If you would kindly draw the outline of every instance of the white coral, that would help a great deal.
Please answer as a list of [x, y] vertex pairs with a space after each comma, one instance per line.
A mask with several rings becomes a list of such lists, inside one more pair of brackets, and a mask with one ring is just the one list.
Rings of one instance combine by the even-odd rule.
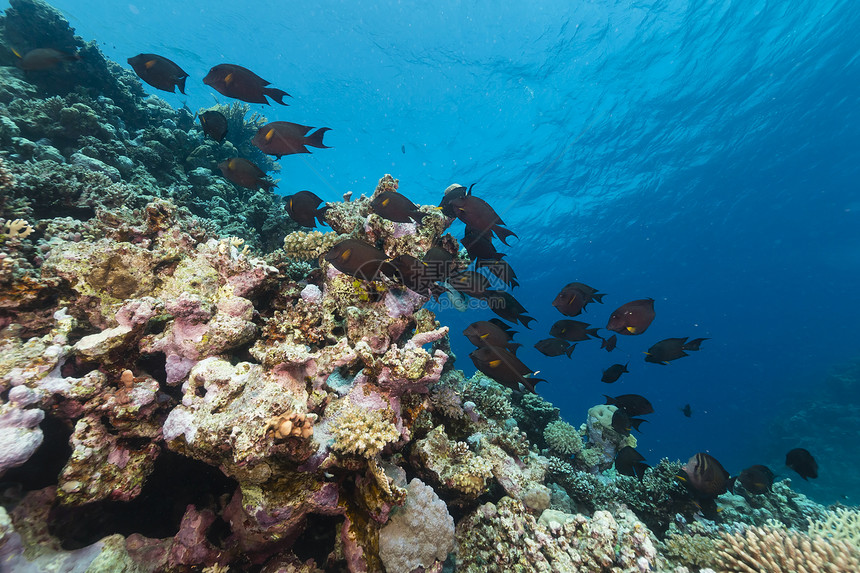
[[10, 238], [16, 238], [23, 239], [30, 235], [34, 230], [29, 224], [28, 222], [22, 219], [18, 219], [11, 221], [7, 221], [4, 226], [5, 232]]

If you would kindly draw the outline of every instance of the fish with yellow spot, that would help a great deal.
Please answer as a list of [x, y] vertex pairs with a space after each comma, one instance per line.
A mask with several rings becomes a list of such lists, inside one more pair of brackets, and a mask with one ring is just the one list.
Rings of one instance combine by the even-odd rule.
[[220, 162], [218, 166], [223, 176], [232, 182], [242, 187], [250, 189], [257, 189], [262, 188], [267, 191], [271, 191], [272, 188], [276, 186], [257, 165], [246, 159], [237, 157]]
[[162, 56], [150, 53], [141, 53], [127, 60], [138, 77], [146, 83], [160, 90], [174, 93], [177, 87], [182, 94], [185, 94], [185, 83], [189, 74], [172, 61]]
[[655, 318], [654, 303], [654, 299], [648, 298], [631, 301], [621, 306], [612, 313], [606, 327], [607, 329], [623, 335], [638, 335], [644, 333]]
[[203, 80], [204, 84], [208, 85], [225, 96], [247, 102], [269, 105], [266, 96], [284, 106], [288, 105], [283, 100], [284, 96], [291, 97], [286, 91], [269, 87], [270, 83], [248, 69], [234, 64], [220, 64], [211, 68]]
[[477, 349], [469, 355], [477, 369], [497, 382], [513, 390], [519, 390], [520, 384], [531, 393], [535, 393], [535, 384], [540, 381], [545, 381], [544, 379], [532, 377], [533, 371], [524, 364], [510, 351], [499, 347], [486, 346]]
[[[252, 140], [252, 144], [265, 153], [279, 158], [285, 155], [301, 153], [310, 153], [306, 146], [321, 148], [330, 148], [323, 143], [323, 135], [331, 129], [326, 127], [316, 128], [284, 121], [275, 121], [260, 127]], [[312, 133], [308, 134], [312, 129], [317, 129]]]

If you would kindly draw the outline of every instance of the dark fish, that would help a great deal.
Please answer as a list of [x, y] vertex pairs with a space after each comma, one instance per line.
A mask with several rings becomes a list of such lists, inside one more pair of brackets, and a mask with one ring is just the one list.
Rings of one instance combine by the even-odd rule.
[[227, 119], [221, 112], [213, 110], [208, 110], [199, 115], [202, 131], [210, 138], [220, 143], [226, 136], [228, 129]]
[[225, 178], [239, 186], [251, 189], [257, 189], [262, 188], [269, 191], [276, 186], [257, 165], [243, 158], [233, 158], [219, 163], [218, 166]]
[[636, 335], [644, 333], [655, 317], [654, 304], [654, 300], [650, 298], [629, 302], [616, 309], [611, 315], [606, 328], [624, 335]]
[[465, 271], [457, 275], [448, 279], [448, 284], [459, 292], [477, 298], [486, 298], [491, 293], [498, 292], [490, 290], [492, 285], [487, 277], [481, 273], [473, 271]]
[[601, 348], [605, 348], [609, 353], [616, 348], [617, 340], [617, 335], [613, 334], [612, 336], [607, 339], [600, 339], [602, 340], [601, 344]]
[[489, 270], [494, 275], [512, 288], [520, 286], [516, 278], [516, 274], [510, 265], [506, 261], [500, 260], [491, 260], [477, 259], [475, 263], [475, 269], [482, 268]]
[[818, 477], [818, 465], [816, 461], [808, 450], [801, 448], [795, 448], [788, 452], [786, 456], [786, 465], [795, 471], [805, 480]]
[[405, 146], [406, 145], [402, 145], [401, 147], [401, 151], [404, 155], [406, 153]]
[[613, 383], [617, 381], [623, 373], [628, 373], [627, 364], [624, 365], [620, 364], [615, 364], [604, 370], [602, 376], [601, 381], [605, 383]]
[[376, 196], [371, 203], [371, 208], [374, 213], [387, 220], [403, 223], [414, 221], [420, 224], [428, 214], [420, 211], [416, 205], [403, 195], [395, 191], [384, 191]]
[[172, 61], [156, 54], [142, 53], [127, 60], [139, 78], [151, 86], [164, 91], [174, 93], [177, 86], [181, 93], [185, 95], [185, 82], [189, 74]]
[[463, 332], [469, 341], [477, 347], [491, 346], [504, 348], [514, 353], [522, 344], [512, 342], [514, 331], [506, 330], [495, 323], [491, 321], [478, 321], [469, 325]]
[[260, 127], [252, 140], [252, 144], [265, 153], [279, 158], [285, 155], [310, 152], [305, 146], [320, 148], [330, 148], [323, 144], [323, 134], [331, 129], [326, 127], [319, 128], [308, 136], [309, 131], [315, 128], [285, 121], [275, 121]]
[[265, 96], [269, 96], [273, 100], [282, 105], [289, 105], [283, 102], [283, 96], [292, 97], [286, 92], [279, 89], [267, 87], [271, 83], [264, 80], [246, 68], [232, 64], [220, 64], [211, 68], [204, 78], [203, 83], [210, 86], [223, 95], [250, 103], [269, 104]]
[[645, 361], [665, 365], [669, 362], [689, 355], [684, 351], [697, 351], [704, 338], [696, 339], [688, 343], [686, 337], [680, 338], [670, 338], [662, 340], [650, 347], [646, 353]]
[[618, 408], [614, 413], [612, 418], [611, 425], [616, 431], [623, 435], [629, 435], [631, 429], [635, 429], [640, 432], [639, 427], [643, 422], [648, 422], [644, 419], [631, 417], [624, 409]]
[[454, 274], [457, 264], [455, 261], [455, 256], [443, 248], [434, 246], [430, 248], [424, 256], [423, 261], [432, 267], [438, 277], [436, 280], [442, 281]]
[[37, 71], [51, 69], [55, 67], [62, 62], [78, 61], [82, 57], [77, 53], [69, 53], [50, 48], [38, 48], [28, 51], [23, 57], [14, 52], [14, 53], [19, 56], [18, 67], [23, 70], [28, 71]]
[[496, 251], [491, 239], [491, 233], [478, 230], [467, 226], [461, 243], [468, 253], [470, 258], [477, 259], [485, 259], [500, 260], [506, 255]]
[[437, 296], [445, 291], [443, 288], [435, 284], [439, 279], [436, 273], [437, 268], [413, 256], [406, 254], [402, 254], [390, 261], [392, 265], [397, 271], [397, 276], [406, 287], [419, 294], [426, 296]]
[[458, 184], [451, 184], [444, 192], [443, 197], [439, 205], [442, 213], [449, 218], [456, 218], [457, 214], [451, 203], [455, 199], [466, 196], [468, 194], [466, 187]]
[[499, 239], [507, 245], [506, 238], [510, 236], [518, 237], [515, 233], [503, 227], [505, 224], [491, 206], [483, 200], [471, 195], [466, 195], [453, 199], [450, 203], [457, 217], [467, 225], [483, 233], [494, 232]]
[[563, 319], [558, 321], [553, 324], [549, 332], [551, 336], [564, 339], [572, 342], [585, 341], [591, 336], [597, 337], [598, 328], [590, 328], [589, 324], [579, 321]]
[[396, 269], [386, 261], [387, 257], [384, 252], [363, 241], [356, 239], [346, 239], [333, 246], [325, 255], [325, 260], [329, 261], [337, 270], [354, 277], [366, 280], [378, 280], [382, 274], [392, 277], [396, 275]]
[[651, 467], [643, 462], [645, 458], [640, 453], [630, 446], [625, 446], [618, 451], [615, 460], [615, 468], [617, 473], [637, 478], [641, 480], [645, 470]]
[[526, 366], [512, 353], [502, 348], [488, 346], [479, 348], [471, 353], [470, 357], [477, 369], [497, 382], [514, 390], [519, 390], [520, 384], [531, 392], [535, 393], [534, 384], [545, 379], [526, 377], [534, 372]]
[[312, 192], [304, 190], [284, 198], [286, 205], [288, 214], [292, 220], [305, 227], [315, 227], [317, 219], [322, 225], [324, 222], [324, 216], [329, 207], [326, 205], [319, 207], [322, 200]]
[[649, 401], [641, 395], [633, 394], [626, 394], [613, 397], [605, 395], [607, 405], [614, 405], [625, 410], [630, 416], [637, 416], [649, 414], [654, 412], [653, 407]]
[[692, 456], [682, 470], [682, 474], [675, 476], [685, 483], [691, 492], [705, 498], [714, 498], [728, 491], [729, 474], [717, 460], [709, 454], [701, 452]]
[[737, 477], [730, 480], [729, 489], [733, 491], [733, 486], [735, 481], [740, 482], [746, 490], [753, 494], [761, 494], [771, 490], [774, 479], [774, 474], [767, 466], [761, 465], [754, 465], [743, 470]]
[[519, 322], [523, 324], [526, 328], [530, 328], [528, 324], [536, 319], [526, 315], [526, 310], [513, 296], [506, 292], [502, 291], [487, 291], [486, 299], [490, 309], [496, 314], [502, 318], [513, 323]]
[[564, 316], [577, 316], [583, 311], [588, 303], [594, 301], [601, 303], [603, 294], [599, 294], [597, 290], [582, 283], [574, 282], [566, 285], [561, 290], [552, 303]]
[[692, 412], [690, 404], [686, 404], [681, 410], [686, 417], [691, 417]]
[[566, 354], [570, 358], [576, 344], [571, 344], [565, 340], [557, 338], [548, 338], [540, 341], [533, 346], [543, 354], [550, 357], [561, 356], [559, 355]]

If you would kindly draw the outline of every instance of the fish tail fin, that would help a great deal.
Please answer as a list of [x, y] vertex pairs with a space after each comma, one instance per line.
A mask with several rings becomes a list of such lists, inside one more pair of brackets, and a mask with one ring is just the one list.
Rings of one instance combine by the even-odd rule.
[[304, 144], [314, 147], [321, 148], [328, 148], [330, 147], [323, 144], [323, 137], [324, 133], [330, 130], [330, 128], [324, 127], [319, 129], [307, 136], [306, 136]]
[[267, 88], [263, 88], [263, 94], [268, 96], [274, 101], [280, 104], [285, 106], [290, 105], [283, 101], [283, 97], [293, 97], [286, 92], [282, 90], [275, 88]]
[[495, 233], [498, 238], [506, 245], [511, 246], [506, 242], [507, 237], [512, 236], [519, 238], [514, 232], [499, 225], [494, 225], [492, 229]]
[[315, 215], [316, 219], [318, 220], [320, 224], [326, 224], [324, 219], [327, 212], [327, 210], [331, 207], [327, 204], [326, 204], [316, 210]]
[[600, 294], [594, 293], [596, 294], [591, 295], [591, 299], [596, 302], [601, 304], [603, 303], [602, 299], [605, 294], [607, 293], [598, 293]]
[[587, 329], [585, 330], [586, 334], [599, 338], [600, 338], [598, 334], [599, 330], [599, 328], [590, 328], [592, 329]]
[[509, 342], [503, 347], [505, 348], [515, 355], [517, 351], [521, 346], [522, 348], [522, 344], [518, 343]]
[[[181, 93], [185, 96], [185, 85], [187, 77], [188, 76], [180, 78], [176, 81], [176, 85]], [[80, 59], [80, 57], [77, 58]]]
[[565, 350], [565, 354], [569, 357], [567, 358], [572, 358], [572, 353], [576, 345], [577, 344], [571, 344], [569, 348]]
[[511, 278], [509, 284], [508, 282], [509, 285], [512, 289], [520, 286], [517, 280], [513, 278]]
[[535, 318], [527, 316], [528, 315], [519, 315], [517, 318], [525, 327], [531, 329], [529, 325], [529, 323], [536, 320]]

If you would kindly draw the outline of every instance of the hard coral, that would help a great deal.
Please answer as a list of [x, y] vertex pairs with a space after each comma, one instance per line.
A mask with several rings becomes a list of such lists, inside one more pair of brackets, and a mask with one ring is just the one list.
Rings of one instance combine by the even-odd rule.
[[754, 527], [747, 529], [745, 533], [723, 534], [721, 542], [717, 550], [720, 570], [728, 572], [759, 573], [780, 573], [788, 571], [799, 573], [841, 573], [860, 570], [860, 550], [845, 541], [831, 540], [818, 536], [809, 536], [805, 534], [780, 528], [764, 528]]

